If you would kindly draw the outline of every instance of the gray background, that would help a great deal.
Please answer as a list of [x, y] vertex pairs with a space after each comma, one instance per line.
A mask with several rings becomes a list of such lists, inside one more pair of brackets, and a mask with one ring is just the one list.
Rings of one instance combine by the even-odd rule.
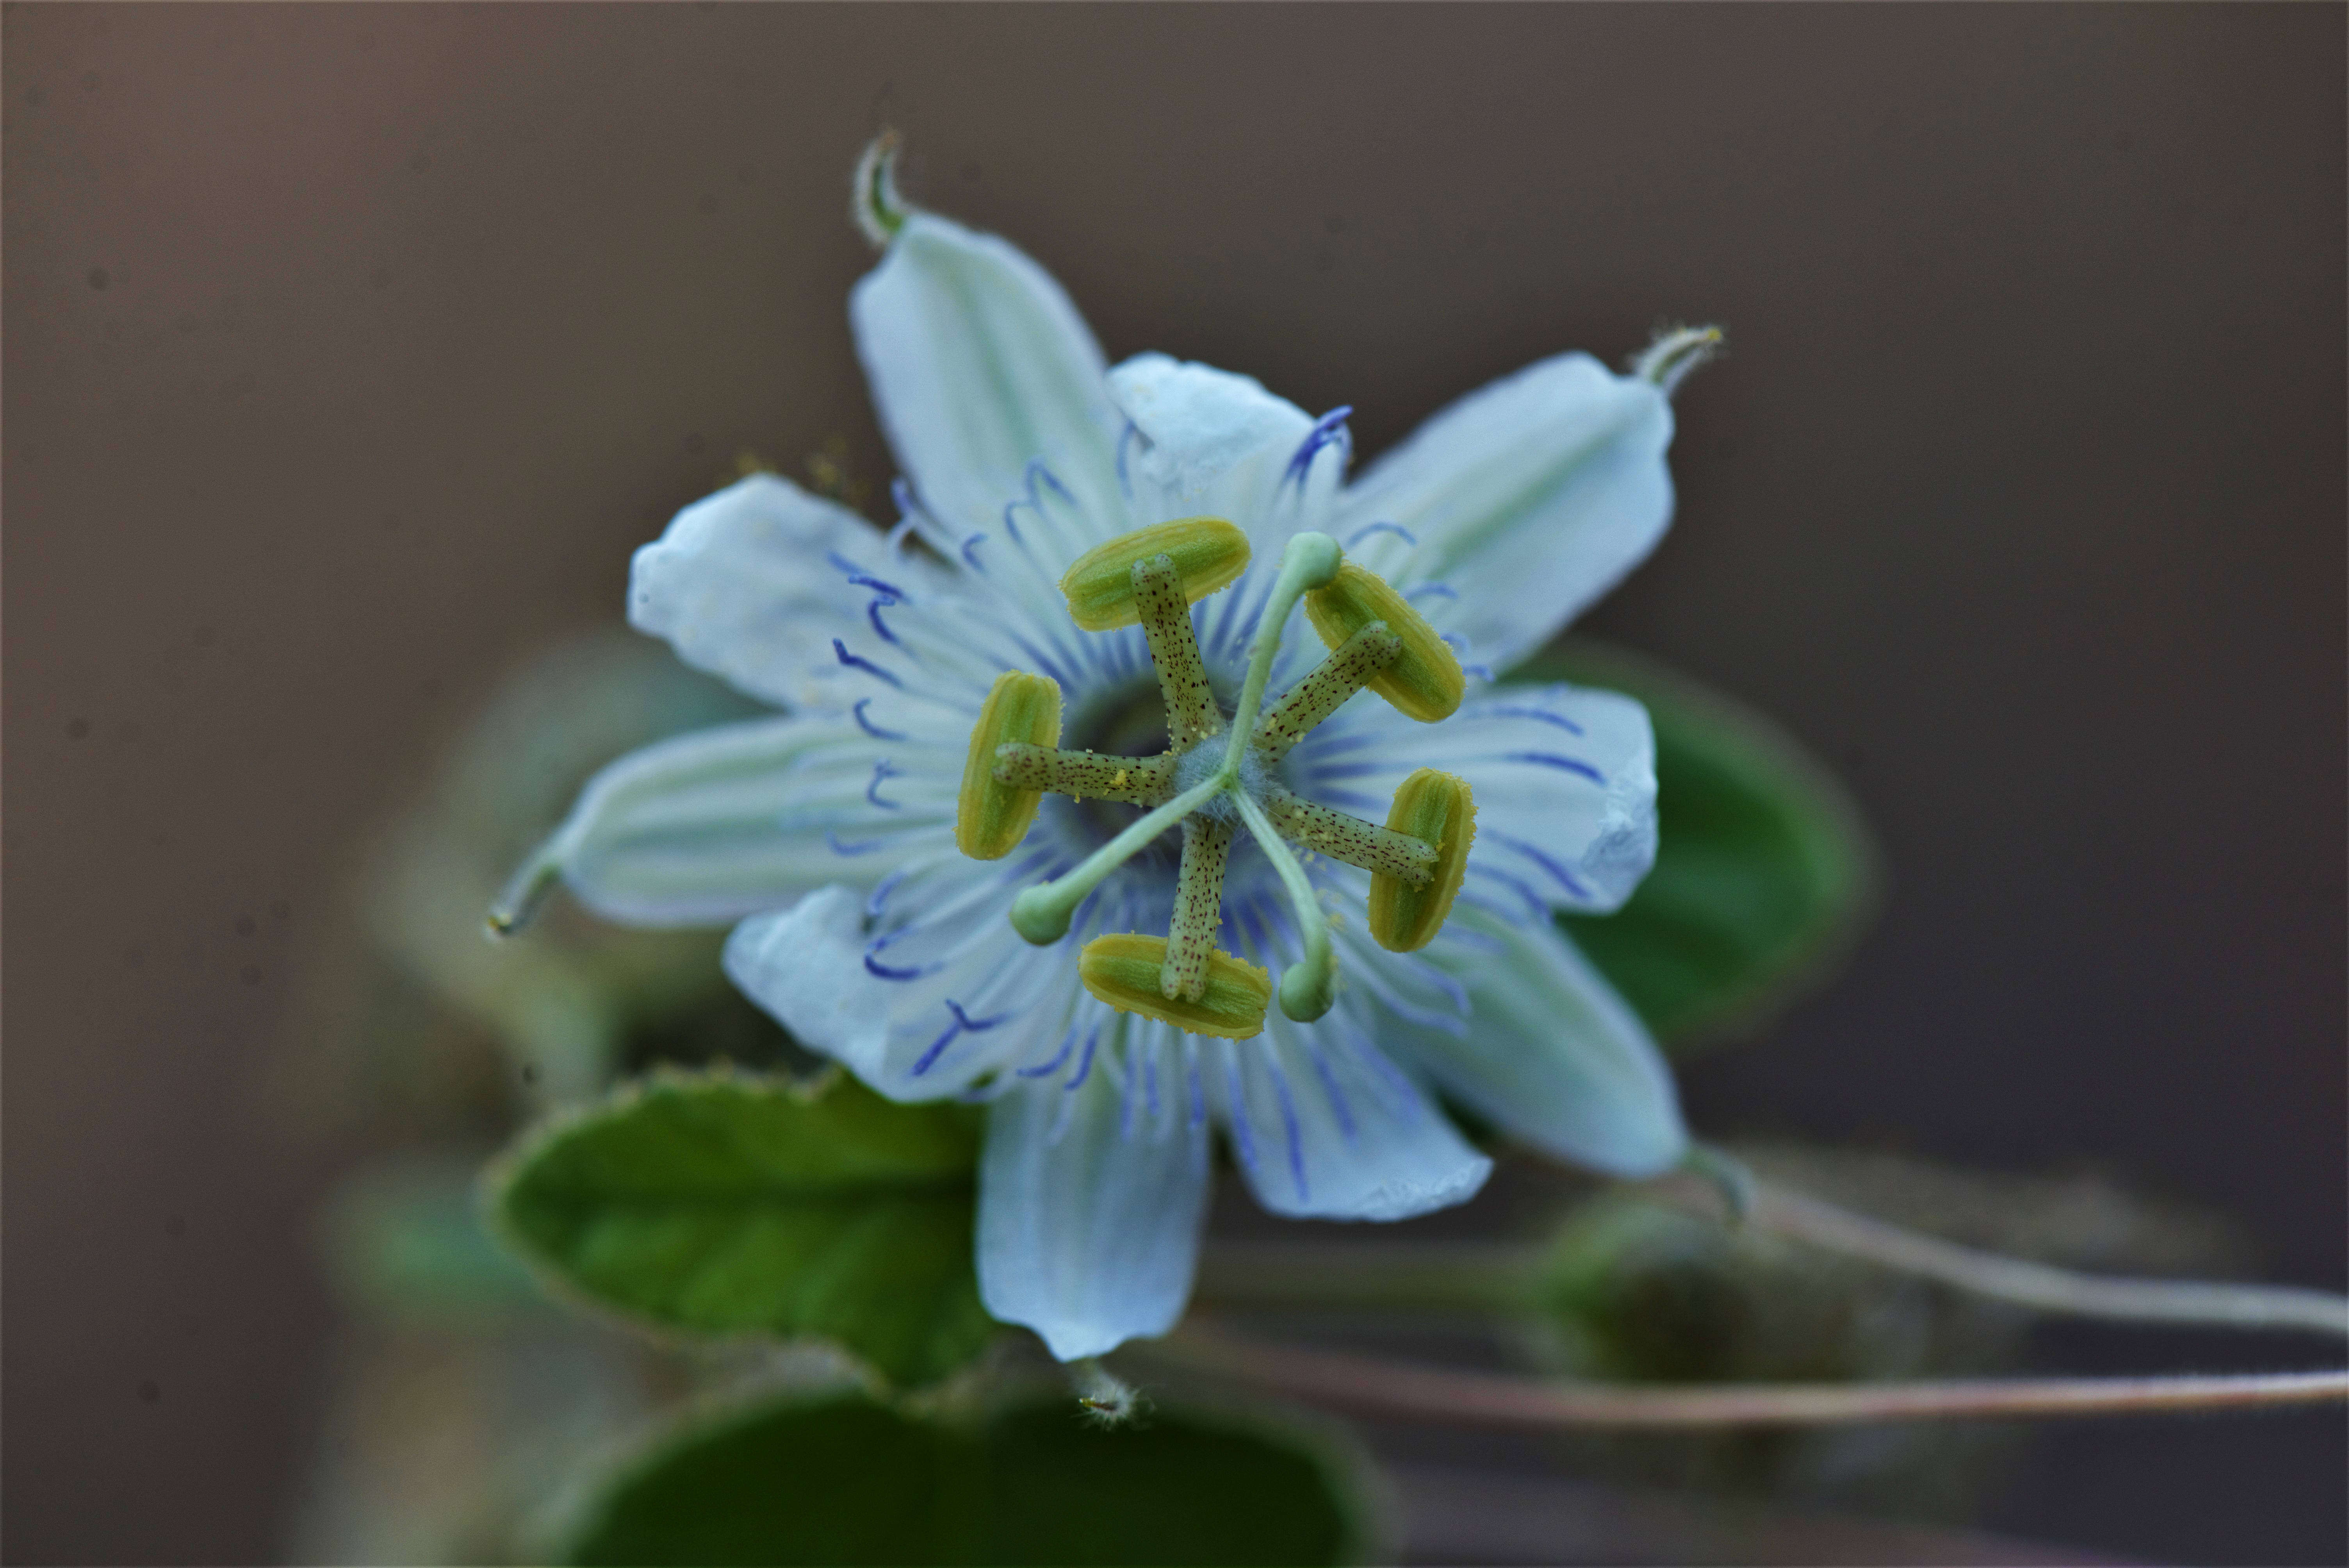
[[[843, 325], [843, 294], [870, 259], [843, 212], [849, 163], [885, 119], [908, 134], [916, 198], [1014, 237], [1064, 280], [1115, 356], [1151, 346], [1249, 371], [1313, 411], [1349, 402], [1366, 454], [1460, 391], [1562, 346], [1620, 357], [1666, 318], [1724, 321], [1734, 352], [1683, 389], [1679, 523], [1656, 558], [1588, 622], [1769, 709], [1843, 771], [1884, 837], [1894, 881], [1885, 919], [1847, 977], [1773, 1036], [1686, 1075], [1700, 1125], [1867, 1138], [2010, 1169], [2089, 1161], [2242, 1219], [2273, 1277], [2340, 1287], [2344, 1270], [2344, 17], [2339, 6], [1364, 8], [9, 7], [5, 11], [6, 674], [5, 1553], [12, 1561], [230, 1561], [268, 1556], [313, 1439], [327, 1311], [304, 1230], [328, 1155], [287, 1145], [254, 1117], [254, 1078], [357, 829], [412, 780], [430, 737], [541, 637], [618, 614], [627, 552], [751, 447], [791, 463], [841, 433], [869, 486], [886, 475]], [[2065, 1428], [2001, 1511], [2004, 1528], [2173, 1558], [2338, 1561], [2344, 1540], [2342, 1419], [2322, 1414]], [[2274, 1365], [2316, 1348], [2109, 1336], [2059, 1344], [2075, 1366]]]

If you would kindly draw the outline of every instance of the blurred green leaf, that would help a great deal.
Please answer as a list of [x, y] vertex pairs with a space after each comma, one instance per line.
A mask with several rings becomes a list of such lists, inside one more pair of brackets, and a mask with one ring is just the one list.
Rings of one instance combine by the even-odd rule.
[[481, 940], [481, 919], [512, 869], [561, 819], [588, 777], [620, 755], [678, 732], [740, 720], [767, 711], [721, 683], [682, 665], [665, 645], [623, 628], [605, 628], [540, 649], [506, 675], [440, 751], [424, 791], [376, 833], [362, 886], [362, 918], [375, 950], [458, 1016], [487, 1026], [507, 1053], [508, 1085], [520, 1081], [526, 1102], [543, 1105], [581, 1101], [608, 1085], [631, 1037], [729, 991], [717, 962], [722, 931], [626, 929], [598, 919], [569, 900], [557, 900], [523, 941], [495, 944]]
[[1655, 867], [1624, 907], [1609, 916], [1560, 915], [1559, 923], [1664, 1042], [1682, 1048], [1753, 1027], [1838, 957], [1873, 909], [1875, 856], [1865, 828], [1845, 793], [1819, 763], [1765, 717], [1647, 659], [1591, 644], [1573, 641], [1512, 671], [1510, 680], [1566, 681], [1626, 692], [1648, 707], [1656, 734], [1661, 841]]
[[1084, 1421], [1071, 1401], [1018, 1408], [972, 1430], [910, 1418], [854, 1395], [769, 1402], [692, 1422], [653, 1445], [595, 1497], [568, 1542], [567, 1560], [583, 1564], [1329, 1563], [1354, 1559], [1361, 1548], [1360, 1488], [1335, 1453], [1305, 1435], [1189, 1411], [1153, 1411], [1135, 1425], [1107, 1430]]
[[[1683, 1384], [1850, 1382], [1987, 1376], [2021, 1366], [2033, 1319], [2025, 1310], [1750, 1227], [1729, 1227], [1639, 1189], [1615, 1188], [1576, 1208], [1551, 1238], [1532, 1295], [1550, 1369], [1585, 1379]], [[2095, 1177], [2031, 1178], [1962, 1171], [1877, 1151], [1741, 1144], [1734, 1152], [1767, 1181], [1969, 1244], [2064, 1265], [2128, 1273], [2203, 1271], [2231, 1255], [2226, 1232], [2204, 1217], [2147, 1203]], [[1815, 1429], [1737, 1429], [1682, 1433], [1583, 1434], [1554, 1439], [1562, 1460], [1579, 1473], [1641, 1486], [1709, 1487], [1866, 1512], [1954, 1521], [1971, 1518], [2013, 1454], [2011, 1424], [1912, 1420]]]
[[531, 1134], [491, 1172], [487, 1200], [499, 1233], [565, 1292], [656, 1328], [701, 1336], [815, 1336], [836, 1341], [898, 1383], [931, 1382], [975, 1356], [994, 1329], [979, 1303], [971, 1258], [977, 1120], [965, 1108], [893, 1105], [841, 1074], [816, 1087], [720, 1072], [657, 1074]]
[[484, 1231], [474, 1191], [474, 1164], [456, 1156], [411, 1155], [365, 1166], [343, 1181], [326, 1202], [322, 1216], [324, 1249], [330, 1275], [343, 1297], [364, 1310], [399, 1319], [465, 1319], [544, 1305], [545, 1299], [524, 1269]]

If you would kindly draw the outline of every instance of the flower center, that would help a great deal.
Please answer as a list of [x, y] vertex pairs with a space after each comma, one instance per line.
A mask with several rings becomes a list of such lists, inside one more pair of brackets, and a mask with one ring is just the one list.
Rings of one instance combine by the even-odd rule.
[[[1328, 535], [1302, 532], [1290, 542], [1260, 617], [1239, 697], [1228, 717], [1214, 697], [1190, 623], [1190, 603], [1234, 582], [1247, 566], [1246, 536], [1223, 520], [1195, 519], [1143, 528], [1086, 552], [1061, 583], [1079, 625], [1097, 630], [1140, 624], [1156, 669], [1165, 748], [1150, 755], [1060, 747], [1060, 688], [1046, 677], [1009, 671], [996, 681], [972, 735], [957, 815], [957, 840], [968, 854], [997, 859], [1024, 839], [1043, 793], [1143, 808], [1076, 868], [1015, 898], [1010, 920], [1022, 937], [1043, 945], [1062, 939], [1078, 907], [1108, 875], [1179, 824], [1183, 841], [1168, 937], [1125, 934], [1089, 942], [1079, 965], [1086, 988], [1112, 1006], [1199, 1033], [1244, 1037], [1258, 1033], [1273, 990], [1267, 972], [1216, 949], [1224, 872], [1234, 837], [1244, 827], [1263, 849], [1288, 892], [1303, 954], [1280, 977], [1282, 1012], [1300, 1023], [1322, 1016], [1334, 1002], [1336, 973], [1327, 920], [1292, 844], [1371, 871], [1371, 931], [1384, 946], [1410, 951], [1433, 937], [1459, 885], [1473, 830], [1474, 805], [1464, 781], [1425, 769], [1407, 779], [1384, 828], [1298, 797], [1280, 779], [1280, 762], [1295, 743], [1367, 685], [1409, 717], [1432, 723], [1457, 709], [1465, 679], [1449, 647], [1391, 586], [1348, 561]], [[1301, 602], [1330, 655], [1268, 707], [1264, 691], [1288, 614]], [[1116, 708], [1102, 738], [1143, 728]]]

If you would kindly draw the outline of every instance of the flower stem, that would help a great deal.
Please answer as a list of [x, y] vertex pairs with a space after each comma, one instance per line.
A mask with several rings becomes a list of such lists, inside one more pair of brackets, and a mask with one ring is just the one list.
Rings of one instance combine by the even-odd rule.
[[1433, 1420], [1457, 1425], [1542, 1429], [1570, 1427], [1671, 1428], [1824, 1425], [1868, 1421], [2211, 1410], [2349, 1400], [2349, 1369], [2241, 1375], [1681, 1387], [1627, 1386], [1532, 1379], [1268, 1344], [1194, 1324], [1168, 1338], [1133, 1348], [1214, 1374], [1241, 1377], [1291, 1396], [1366, 1416]]
[[[2302, 1287], [2102, 1276], [1977, 1250], [1839, 1208], [1774, 1183], [1748, 1178], [1749, 1206], [1744, 1222], [1759, 1230], [1980, 1295], [2055, 1314], [2122, 1321], [2153, 1321], [2229, 1329], [2349, 1335], [2349, 1298]], [[1257, 1254], [1231, 1244], [1213, 1243], [1203, 1258], [1202, 1293], [1220, 1305], [1375, 1308], [1439, 1305], [1506, 1315], [1526, 1311], [1544, 1253], [1537, 1244], [1418, 1243], [1413, 1246], [1330, 1242]]]
[[1967, 1247], [1847, 1211], [1770, 1182], [1754, 1181], [1747, 1222], [1761, 1230], [1970, 1291], [2053, 1313], [2111, 1319], [2167, 1322], [2256, 1330], [2285, 1329], [2349, 1336], [2349, 1298], [2311, 1289], [2210, 1282], [2100, 1277]]

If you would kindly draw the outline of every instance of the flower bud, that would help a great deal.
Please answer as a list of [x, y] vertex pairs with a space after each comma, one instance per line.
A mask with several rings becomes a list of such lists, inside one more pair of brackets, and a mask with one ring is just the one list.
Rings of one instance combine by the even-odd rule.
[[1009, 670], [999, 676], [987, 697], [970, 738], [957, 803], [955, 841], [963, 853], [978, 860], [1003, 858], [1025, 837], [1038, 810], [1041, 792], [1000, 782], [993, 775], [997, 748], [1007, 742], [1024, 742], [1047, 748], [1057, 747], [1061, 727], [1061, 692], [1056, 682], [1044, 676]]
[[1246, 570], [1251, 556], [1246, 535], [1234, 524], [1222, 519], [1204, 517], [1164, 522], [1133, 531], [1089, 550], [1069, 568], [1060, 583], [1077, 625], [1091, 632], [1139, 624], [1141, 616], [1132, 576], [1133, 564], [1163, 553], [1170, 557], [1181, 580], [1186, 602], [1195, 603], [1229, 584]]
[[1115, 1008], [1161, 1021], [1188, 1033], [1235, 1038], [1249, 1038], [1260, 1033], [1273, 990], [1268, 972], [1218, 950], [1210, 954], [1205, 994], [1195, 1002], [1164, 996], [1160, 982], [1168, 945], [1165, 938], [1132, 933], [1097, 936], [1081, 949], [1079, 975], [1089, 993]]
[[1402, 641], [1397, 656], [1369, 677], [1365, 684], [1409, 718], [1431, 723], [1452, 716], [1464, 696], [1465, 677], [1455, 654], [1431, 624], [1389, 583], [1350, 560], [1341, 565], [1333, 582], [1305, 595], [1306, 614], [1324, 645], [1334, 651], [1366, 624], [1382, 621]]
[[1373, 873], [1369, 895], [1368, 925], [1375, 940], [1389, 951], [1410, 952], [1424, 946], [1441, 928], [1461, 885], [1474, 833], [1475, 807], [1469, 785], [1458, 777], [1423, 768], [1409, 776], [1396, 792], [1386, 827], [1433, 845], [1438, 854], [1427, 880], [1418, 886], [1394, 874]]

